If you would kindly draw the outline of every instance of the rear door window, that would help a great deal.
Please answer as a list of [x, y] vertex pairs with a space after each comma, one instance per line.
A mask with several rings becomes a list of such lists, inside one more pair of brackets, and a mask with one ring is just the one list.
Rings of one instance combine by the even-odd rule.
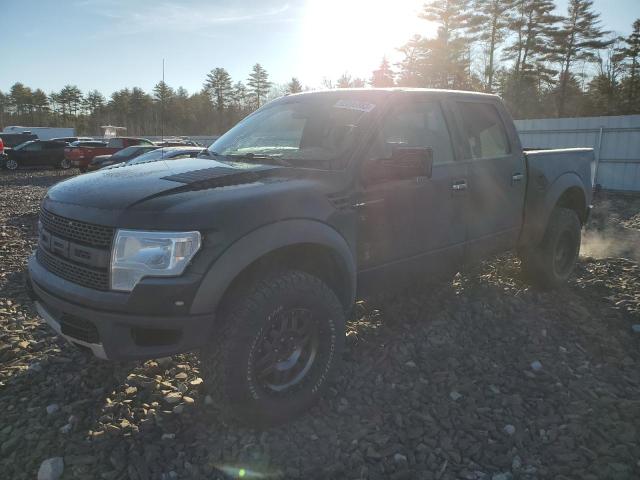
[[109, 140], [108, 145], [109, 148], [122, 148], [124, 147], [124, 143], [123, 139], [119, 138], [113, 138]]
[[469, 102], [456, 102], [462, 127], [463, 140], [465, 144], [465, 158], [470, 159], [494, 158], [510, 154], [510, 147], [504, 125], [495, 106], [489, 103]]

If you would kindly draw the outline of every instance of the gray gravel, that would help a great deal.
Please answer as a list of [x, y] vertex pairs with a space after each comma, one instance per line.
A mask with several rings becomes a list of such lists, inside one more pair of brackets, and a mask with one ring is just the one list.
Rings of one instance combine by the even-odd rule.
[[[210, 398], [206, 398], [195, 355], [183, 355], [141, 363], [109, 363], [95, 360], [56, 339], [37, 319], [21, 284], [26, 255], [33, 249], [37, 208], [47, 186], [71, 173], [37, 172], [0, 173], [0, 470], [7, 479], [37, 478], [42, 470], [63, 467], [62, 479], [310, 478], [381, 479], [628, 479], [640, 477], [640, 373], [638, 369], [640, 336], [631, 329], [640, 323], [640, 269], [635, 258], [583, 257], [568, 288], [546, 294], [529, 288], [519, 276], [517, 261], [508, 254], [459, 276], [449, 283], [360, 301], [349, 325], [343, 371], [326, 397], [309, 414], [288, 425], [260, 432], [220, 422]], [[610, 226], [619, 235], [636, 230], [640, 201], [607, 196], [594, 216], [591, 230], [606, 238]]]

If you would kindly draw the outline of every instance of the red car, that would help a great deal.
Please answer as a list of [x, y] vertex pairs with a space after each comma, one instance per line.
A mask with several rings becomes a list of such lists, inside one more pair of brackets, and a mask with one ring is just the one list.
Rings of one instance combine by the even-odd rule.
[[115, 137], [108, 140], [105, 146], [97, 145], [86, 145], [85, 142], [76, 142], [64, 149], [65, 158], [69, 160], [73, 166], [78, 167], [82, 173], [86, 172], [91, 160], [98, 155], [111, 155], [122, 149], [131, 146], [142, 145], [155, 146], [152, 142], [146, 139], [127, 137]]

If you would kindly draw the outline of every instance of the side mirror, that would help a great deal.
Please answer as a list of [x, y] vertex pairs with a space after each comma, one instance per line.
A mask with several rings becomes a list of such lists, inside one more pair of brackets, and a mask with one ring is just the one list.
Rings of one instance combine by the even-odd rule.
[[425, 177], [430, 178], [432, 174], [433, 160], [433, 150], [429, 147], [411, 147], [395, 146], [392, 150], [391, 158], [367, 161], [363, 167], [363, 181], [368, 184], [380, 183], [385, 181], [413, 179], [421, 177]]

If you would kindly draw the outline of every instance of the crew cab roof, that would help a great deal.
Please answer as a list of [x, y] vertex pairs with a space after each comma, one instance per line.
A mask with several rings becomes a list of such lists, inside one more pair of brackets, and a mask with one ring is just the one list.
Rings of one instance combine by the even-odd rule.
[[357, 95], [368, 96], [366, 95], [385, 97], [397, 93], [419, 94], [436, 93], [454, 97], [463, 97], [467, 98], [471, 97], [484, 98], [498, 98], [497, 95], [488, 93], [458, 90], [437, 89], [427, 88], [391, 87], [389, 88], [348, 88], [332, 89], [304, 92], [287, 95], [286, 98], [294, 97], [324, 95], [340, 95], [346, 93], [352, 93]]

